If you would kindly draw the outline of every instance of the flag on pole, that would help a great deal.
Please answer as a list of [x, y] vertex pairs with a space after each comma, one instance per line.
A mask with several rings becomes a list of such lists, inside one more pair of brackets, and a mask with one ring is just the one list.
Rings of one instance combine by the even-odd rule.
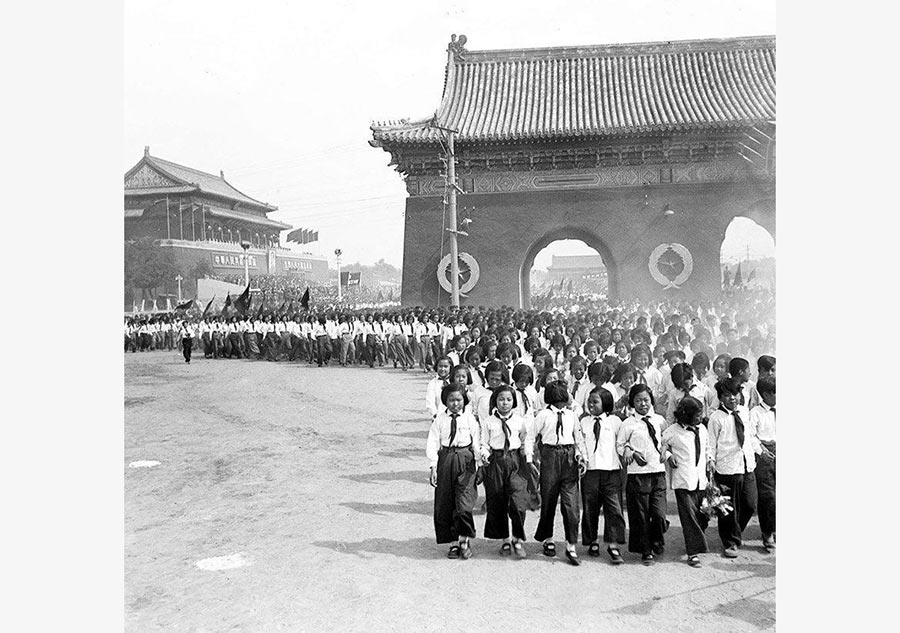
[[206, 306], [201, 316], [201, 318], [206, 317], [206, 316], [210, 309], [215, 299], [215, 294], [210, 300]]
[[739, 262], [735, 273], [733, 282], [733, 286], [739, 286], [743, 284], [741, 268], [741, 263]]
[[257, 309], [256, 319], [259, 319], [262, 315], [263, 310], [265, 303], [265, 291], [262, 291], [262, 296], [258, 310]]
[[244, 316], [248, 311], [252, 299], [250, 293], [250, 284], [248, 284], [246, 288], [240, 296], [234, 301], [233, 305], [240, 315]]
[[190, 309], [193, 305], [194, 303], [194, 299], [187, 300], [189, 301], [183, 303], [176, 306], [175, 310], [177, 311], [182, 310], [186, 310]]
[[748, 283], [755, 278], [756, 274], [756, 268], [754, 268], [750, 273], [747, 278], [747, 281]]
[[310, 292], [309, 287], [307, 287], [302, 297], [300, 302], [303, 309], [308, 310], [309, 308], [310, 296]]
[[226, 300], [220, 313], [220, 314], [224, 314], [228, 308], [232, 306], [232, 300], [229, 292], [227, 296]]

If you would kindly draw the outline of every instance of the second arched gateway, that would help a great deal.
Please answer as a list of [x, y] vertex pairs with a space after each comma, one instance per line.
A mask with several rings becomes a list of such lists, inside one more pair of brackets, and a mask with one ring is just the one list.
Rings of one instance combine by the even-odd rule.
[[456, 131], [457, 174], [464, 192], [458, 205], [473, 221], [458, 248], [477, 262], [481, 275], [462, 300], [462, 304], [529, 306], [527, 272], [536, 253], [553, 239], [579, 238], [600, 252], [608, 269], [610, 296], [615, 299], [659, 297], [663, 294], [695, 298], [720, 287], [720, 246], [730, 220], [748, 215], [774, 233], [775, 37], [730, 39], [562, 48], [468, 51], [455, 38], [449, 48], [443, 99], [434, 117], [412, 123], [406, 120], [373, 124], [373, 144], [388, 151], [407, 184], [402, 301], [404, 305], [448, 305], [448, 297], [438, 280], [438, 266], [449, 251], [444, 232], [444, 152], [438, 127]]

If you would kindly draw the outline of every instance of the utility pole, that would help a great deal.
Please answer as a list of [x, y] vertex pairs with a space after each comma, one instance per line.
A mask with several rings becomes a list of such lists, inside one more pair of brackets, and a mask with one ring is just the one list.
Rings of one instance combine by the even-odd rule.
[[450, 262], [451, 286], [451, 307], [458, 309], [460, 305], [459, 288], [459, 274], [457, 228], [457, 201], [456, 197], [457, 191], [454, 144], [454, 131], [450, 130], [448, 134], [447, 171], [448, 200], [450, 220], [450, 250], [451, 258]]
[[338, 282], [338, 295], [337, 299], [339, 304], [342, 300], [341, 275], [341, 269], [340, 269], [342, 250], [340, 249], [335, 249], [334, 253], [336, 257], [337, 274]]

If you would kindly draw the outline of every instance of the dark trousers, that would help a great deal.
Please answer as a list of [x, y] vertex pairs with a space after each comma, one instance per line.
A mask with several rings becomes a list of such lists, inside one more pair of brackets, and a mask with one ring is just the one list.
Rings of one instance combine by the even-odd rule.
[[[758, 492], [758, 513], [761, 532], [765, 536], [770, 536], [775, 533], [776, 529], [775, 517], [776, 507], [775, 460], [760, 454], [757, 458], [755, 474]], [[775, 442], [762, 442], [769, 451], [775, 454]]]
[[247, 358], [258, 358], [260, 354], [258, 335], [257, 333], [248, 331], [244, 333], [244, 348], [246, 351]]
[[192, 337], [182, 338], [182, 345], [183, 355], [186, 362], [189, 363], [191, 359], [193, 341]]
[[419, 367], [425, 369], [430, 368], [434, 362], [431, 338], [429, 335], [422, 335], [417, 347]]
[[599, 516], [602, 508], [604, 519], [603, 542], [625, 544], [625, 520], [622, 507], [623, 493], [620, 471], [588, 470], [581, 480], [582, 515], [581, 528], [583, 545], [589, 545], [598, 541]]
[[203, 345], [204, 356], [207, 358], [213, 357], [214, 351], [212, 337], [210, 332], [204, 332], [201, 336], [202, 345]]
[[578, 535], [578, 468], [576, 463], [574, 445], [551, 445], [543, 444], [541, 448], [540, 483], [541, 506], [539, 523], [535, 535], [535, 540], [542, 541], [552, 538], [555, 512], [558, 500], [560, 503], [566, 541], [571, 544], [576, 544]]
[[321, 366], [328, 361], [328, 353], [327, 349], [328, 341], [328, 337], [324, 335], [320, 335], [316, 337], [316, 361], [318, 366]]
[[434, 495], [434, 524], [437, 544], [456, 541], [462, 536], [472, 537], [476, 535], [473, 513], [473, 509], [477, 498], [476, 486], [474, 481], [476, 468], [474, 455], [470, 445], [469, 447], [441, 448], [438, 455], [437, 474], [437, 483]]
[[718, 531], [724, 547], [737, 546], [742, 545], [742, 533], [757, 508], [758, 496], [756, 481], [754, 472], [744, 474], [726, 475], [715, 473], [715, 482], [722, 489], [722, 494], [730, 496], [734, 509], [726, 515], [718, 517]]
[[667, 528], [666, 513], [666, 489], [665, 472], [660, 473], [650, 473], [628, 474], [626, 488], [626, 501], [629, 529], [628, 552], [643, 554], [651, 553], [654, 546], [664, 546], [664, 534]]
[[503, 450], [493, 450], [489, 464], [485, 468], [484, 484], [486, 499], [486, 518], [484, 530], [484, 538], [497, 539], [504, 539], [510, 536], [510, 522], [512, 525], [512, 536], [525, 541], [524, 523], [526, 514], [526, 481], [519, 472], [520, 464], [519, 451], [509, 451], [504, 457]]
[[705, 533], [709, 520], [709, 516], [700, 511], [701, 502], [705, 491], [699, 489], [692, 491], [685, 489], [676, 489], [675, 493], [678, 511], [686, 547], [687, 556], [708, 552], [708, 546]]

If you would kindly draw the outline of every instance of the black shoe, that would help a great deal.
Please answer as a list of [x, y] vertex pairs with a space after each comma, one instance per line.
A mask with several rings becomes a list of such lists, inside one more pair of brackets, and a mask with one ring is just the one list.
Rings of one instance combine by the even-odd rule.
[[623, 564], [625, 562], [618, 548], [608, 547], [607, 551], [610, 557], [612, 564], [615, 565]]
[[566, 549], [565, 554], [566, 557], [573, 566], [578, 566], [581, 564], [579, 559], [574, 551], [569, 551], [571, 550]]
[[649, 553], [645, 553], [647, 554], [642, 555], [642, 562], [645, 566], [649, 566], [654, 564], [654, 558], [653, 554]]

